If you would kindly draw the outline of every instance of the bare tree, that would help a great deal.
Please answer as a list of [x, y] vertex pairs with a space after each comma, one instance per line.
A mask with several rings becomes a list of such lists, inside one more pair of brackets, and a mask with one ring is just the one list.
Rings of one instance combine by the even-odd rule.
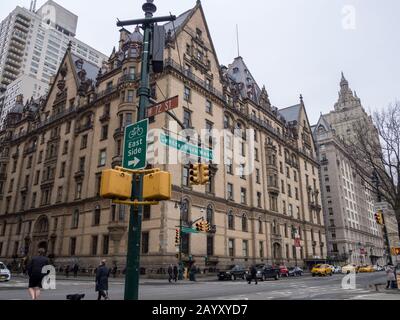
[[360, 120], [354, 127], [355, 135], [352, 140], [346, 142], [351, 158], [356, 165], [358, 173], [364, 181], [369, 189], [382, 196], [384, 200], [390, 204], [395, 212], [399, 227], [400, 233], [400, 102], [396, 102], [384, 110], [374, 113], [372, 118], [375, 128], [373, 128], [364, 120]]

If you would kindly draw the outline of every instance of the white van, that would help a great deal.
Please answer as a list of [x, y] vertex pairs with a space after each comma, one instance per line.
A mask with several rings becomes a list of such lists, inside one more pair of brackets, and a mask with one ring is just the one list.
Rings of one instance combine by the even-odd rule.
[[0, 263], [0, 282], [3, 281], [10, 281], [11, 277], [11, 273], [10, 270], [8, 270], [5, 264], [1, 262]]

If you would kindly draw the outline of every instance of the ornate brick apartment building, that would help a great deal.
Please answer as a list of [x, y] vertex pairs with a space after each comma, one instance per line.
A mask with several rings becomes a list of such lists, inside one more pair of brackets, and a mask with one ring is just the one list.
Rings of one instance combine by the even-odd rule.
[[[238, 168], [231, 162], [213, 165], [211, 185], [191, 187], [188, 180], [189, 167], [180, 164], [160, 165], [173, 174], [173, 198], [157, 206], [145, 208], [142, 239], [142, 268], [156, 269], [176, 262], [175, 232], [181, 217], [184, 224], [203, 216], [216, 226], [216, 233], [187, 235], [182, 240], [185, 261], [196, 261], [197, 265], [221, 268], [233, 264], [267, 263], [306, 264], [325, 259], [327, 254], [325, 230], [320, 197], [319, 167], [311, 130], [302, 97], [298, 105], [279, 110], [272, 106], [265, 88], [259, 87], [240, 56], [228, 67], [220, 66], [201, 5], [199, 0], [195, 7], [179, 16], [174, 24], [166, 24], [165, 71], [151, 79], [153, 99], [159, 101], [178, 95], [180, 107], [174, 111], [187, 128], [212, 130], [255, 129], [254, 150], [249, 150], [251, 145], [243, 135], [240, 146], [245, 153], [254, 152], [254, 170], [250, 175], [236, 174]], [[124, 126], [136, 121], [138, 77], [143, 38], [138, 29], [131, 33], [122, 28], [118, 47], [114, 49], [106, 65], [101, 69], [77, 57], [68, 50], [47, 96], [39, 101], [16, 105], [6, 119], [6, 128], [1, 132], [0, 183], [0, 258], [7, 261], [34, 253], [38, 247], [45, 247], [59, 266], [77, 261], [81, 266], [96, 266], [100, 258], [105, 258], [123, 267], [125, 263], [129, 208], [100, 198], [99, 191], [101, 170], [122, 164]], [[151, 119], [151, 128], [169, 128], [171, 119], [166, 113]]]

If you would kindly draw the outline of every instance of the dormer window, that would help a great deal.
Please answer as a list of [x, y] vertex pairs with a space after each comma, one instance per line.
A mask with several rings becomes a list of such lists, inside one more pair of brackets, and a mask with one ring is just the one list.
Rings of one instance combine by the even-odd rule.
[[197, 28], [196, 31], [196, 37], [197, 39], [201, 39], [202, 37], [202, 31], [201, 30]]

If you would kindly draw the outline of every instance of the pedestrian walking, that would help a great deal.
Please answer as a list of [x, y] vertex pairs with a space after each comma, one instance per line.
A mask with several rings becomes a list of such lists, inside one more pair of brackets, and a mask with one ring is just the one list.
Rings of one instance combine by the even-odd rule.
[[101, 300], [103, 297], [105, 300], [109, 300], [108, 293], [108, 280], [110, 273], [109, 267], [108, 269], [106, 265], [106, 260], [102, 260], [96, 272], [96, 292], [98, 292], [98, 300]]
[[74, 278], [77, 278], [78, 273], [79, 269], [79, 265], [77, 264], [76, 263], [73, 267]]
[[193, 264], [191, 268], [190, 267], [189, 276], [190, 281], [196, 282], [196, 275], [197, 269], [195, 265]]
[[170, 283], [172, 282], [173, 278], [173, 267], [171, 264], [168, 268], [169, 282]]
[[178, 280], [178, 276], [179, 270], [178, 272], [178, 267], [175, 265], [173, 269], [173, 278], [175, 282], [175, 284]]
[[253, 280], [255, 280], [255, 284], [258, 285], [257, 272], [257, 270], [255, 266], [253, 266], [255, 265], [251, 266], [249, 270], [248, 283], [251, 284]]
[[38, 251], [38, 256], [32, 258], [27, 268], [27, 272], [29, 277], [29, 288], [28, 290], [32, 300], [37, 300], [39, 299], [42, 287], [42, 281], [45, 275], [42, 272], [43, 268], [49, 264], [49, 261], [47, 257], [45, 257], [45, 250], [41, 248]]
[[116, 264], [115, 264], [112, 269], [111, 272], [113, 276], [113, 278], [116, 278], [118, 268]]
[[67, 278], [69, 277], [70, 267], [71, 266], [67, 265], [65, 270], [65, 274]]
[[393, 265], [391, 264], [389, 264], [386, 269], [387, 279], [387, 285], [386, 289], [392, 289], [396, 288], [396, 278], [395, 269]]

